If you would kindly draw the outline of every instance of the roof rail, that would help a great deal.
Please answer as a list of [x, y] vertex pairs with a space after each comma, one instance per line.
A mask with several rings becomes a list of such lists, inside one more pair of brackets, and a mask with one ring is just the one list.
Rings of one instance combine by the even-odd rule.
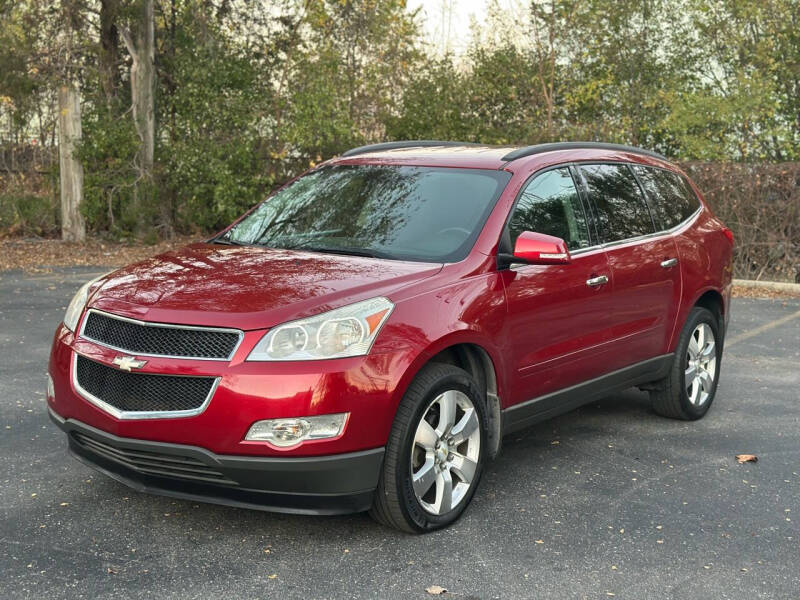
[[407, 148], [424, 147], [444, 147], [467, 146], [476, 146], [481, 145], [467, 142], [444, 141], [430, 140], [411, 140], [409, 141], [402, 141], [379, 143], [353, 148], [343, 153], [341, 157], [349, 157], [367, 153]]
[[619, 144], [596, 142], [559, 142], [557, 143], [546, 143], [529, 146], [517, 149], [503, 156], [501, 160], [510, 162], [517, 159], [551, 151], [582, 149], [599, 149], [623, 151], [650, 156], [662, 160], [667, 161], [668, 159], [662, 155], [654, 152], [635, 147]]

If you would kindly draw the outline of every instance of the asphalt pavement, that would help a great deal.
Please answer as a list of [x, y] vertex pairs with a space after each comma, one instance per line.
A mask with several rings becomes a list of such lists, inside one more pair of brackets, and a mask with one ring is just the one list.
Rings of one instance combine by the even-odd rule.
[[[45, 372], [51, 337], [69, 300], [80, 283], [103, 271], [93, 268], [74, 268], [39, 274], [0, 272], [0, 599], [123, 598], [281, 598], [433, 598], [425, 589], [436, 584], [450, 591], [439, 597], [456, 599], [589, 598], [799, 599], [800, 587], [800, 300], [735, 300], [716, 401], [703, 421], [689, 423], [664, 419], [652, 413], [645, 393], [633, 390], [600, 401], [505, 439], [502, 455], [489, 465], [473, 502], [459, 522], [446, 530], [423, 536], [406, 535], [378, 526], [365, 515], [337, 517], [287, 516], [181, 501], [138, 493], [82, 465], [67, 454], [65, 435], [47, 419], [45, 403]], [[759, 462], [738, 464], [735, 454], [757, 454]]]

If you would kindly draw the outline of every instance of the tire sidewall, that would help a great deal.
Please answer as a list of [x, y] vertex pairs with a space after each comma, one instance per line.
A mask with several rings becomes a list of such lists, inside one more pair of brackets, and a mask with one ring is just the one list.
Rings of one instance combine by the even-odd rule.
[[[403, 436], [403, 443], [399, 455], [396, 488], [400, 496], [401, 505], [407, 521], [419, 531], [427, 531], [442, 528], [456, 521], [470, 503], [478, 486], [485, 461], [488, 428], [485, 402], [475, 383], [467, 373], [459, 374], [455, 372], [442, 377], [426, 391], [425, 395], [415, 408], [412, 419]], [[456, 508], [443, 515], [434, 515], [425, 510], [417, 499], [412, 485], [411, 466], [411, 449], [418, 424], [434, 399], [446, 390], [458, 390], [467, 395], [475, 408], [478, 416], [480, 433], [480, 451], [474, 479], [466, 495]]]
[[[723, 343], [717, 318], [708, 309], [696, 307], [692, 311], [682, 334], [676, 358], [676, 371], [680, 400], [681, 409], [692, 419], [698, 419], [706, 414], [714, 401], [721, 370], [721, 363]], [[687, 393], [685, 381], [685, 371], [687, 367], [687, 354], [689, 341], [697, 326], [702, 323], [708, 324], [714, 335], [716, 358], [715, 372], [709, 399], [700, 406], [692, 404]]]

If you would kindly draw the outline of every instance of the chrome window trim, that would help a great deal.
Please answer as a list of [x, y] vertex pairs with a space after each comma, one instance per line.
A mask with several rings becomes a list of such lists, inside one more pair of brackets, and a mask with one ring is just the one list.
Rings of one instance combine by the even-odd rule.
[[672, 228], [621, 240], [617, 240], [575, 250], [570, 252], [570, 256], [578, 255], [600, 249], [611, 248], [625, 244], [646, 241], [653, 238], [670, 235], [677, 233], [678, 230], [691, 223], [702, 211], [702, 205], [697, 208], [695, 212], [686, 219], [673, 227]]
[[[207, 396], [201, 406], [194, 409], [179, 411], [122, 411], [98, 398], [80, 386], [77, 376], [77, 360], [79, 355], [88, 360], [94, 360], [73, 351], [72, 364], [72, 381], [75, 391], [86, 400], [105, 412], [120, 420], [137, 420], [190, 417], [198, 415], [205, 411], [215, 393], [221, 378], [216, 376]], [[202, 376], [171, 375], [154, 373], [144, 373], [150, 375], [161, 375], [173, 377], [204, 377]]]
[[[193, 360], [220, 361], [231, 361], [244, 337], [244, 332], [238, 329], [200, 326], [179, 325], [164, 323], [143, 321], [117, 315], [92, 308], [87, 310], [82, 320], [79, 337], [105, 347], [128, 354], [138, 356], [158, 357]], [[110, 318], [143, 326], [173, 329], [179, 329], [228, 333], [234, 333], [238, 335], [238, 339], [230, 354], [226, 357], [198, 357], [175, 355], [144, 353], [111, 345], [85, 335], [85, 330], [90, 313], [95, 313]]]

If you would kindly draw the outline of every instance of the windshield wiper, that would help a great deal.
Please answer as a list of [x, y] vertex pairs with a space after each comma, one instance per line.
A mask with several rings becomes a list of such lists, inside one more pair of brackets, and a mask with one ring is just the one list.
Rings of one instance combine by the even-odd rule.
[[221, 237], [213, 238], [207, 243], [215, 244], [235, 246], [248, 246], [248, 244], [227, 238]]
[[296, 246], [291, 249], [296, 250], [307, 251], [334, 254], [384, 259], [396, 259], [393, 255], [375, 250], [371, 249], [355, 247], [349, 247], [309, 245], [307, 246]]

